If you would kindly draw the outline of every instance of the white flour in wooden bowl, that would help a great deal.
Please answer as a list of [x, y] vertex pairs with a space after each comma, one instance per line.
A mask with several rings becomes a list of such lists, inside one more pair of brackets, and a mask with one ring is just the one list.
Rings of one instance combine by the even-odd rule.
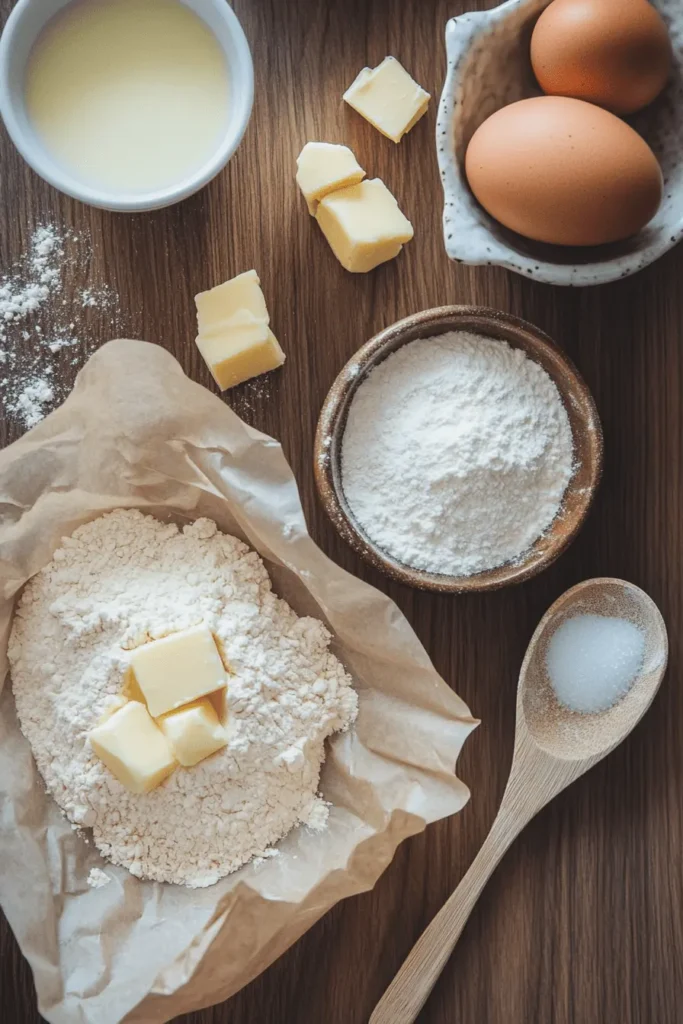
[[[268, 574], [259, 556], [238, 539], [219, 533], [213, 522], [201, 519], [181, 530], [133, 510], [118, 510], [79, 528], [55, 553], [52, 561], [28, 583], [18, 605], [9, 646], [13, 686], [18, 715], [48, 789], [73, 823], [91, 829], [101, 854], [140, 877], [195, 886], [208, 886], [252, 858], [272, 852], [272, 845], [299, 823], [323, 828], [328, 809], [317, 793], [325, 737], [348, 727], [357, 714], [357, 696], [341, 663], [329, 651], [330, 634], [319, 620], [298, 617], [286, 603], [273, 595]], [[202, 621], [218, 638], [231, 668], [228, 685], [228, 746], [191, 769], [179, 768], [158, 788], [145, 795], [130, 794], [93, 754], [86, 736], [120, 691], [129, 649]]]
[[467, 576], [522, 558], [558, 515], [573, 469], [573, 442], [570, 422], [556, 386], [542, 367], [504, 342], [460, 330], [405, 344], [371, 371], [352, 399], [342, 443], [342, 486], [351, 511], [373, 542], [401, 563], [434, 573]]

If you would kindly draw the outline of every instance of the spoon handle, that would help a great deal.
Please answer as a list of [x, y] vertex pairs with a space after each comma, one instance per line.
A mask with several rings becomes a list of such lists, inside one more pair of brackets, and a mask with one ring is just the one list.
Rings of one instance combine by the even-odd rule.
[[515, 748], [510, 774], [500, 807], [491, 829], [478, 854], [460, 883], [420, 937], [382, 997], [370, 1018], [369, 1024], [413, 1024], [449, 958], [483, 888], [511, 843], [540, 809], [593, 764], [600, 755], [577, 762], [559, 760], [540, 749], [532, 740], [518, 707]]
[[483, 888], [509, 846], [525, 825], [528, 819], [511, 817], [502, 807], [487, 837], [478, 854], [460, 883], [420, 937], [382, 997], [370, 1018], [369, 1024], [413, 1024], [448, 960]]

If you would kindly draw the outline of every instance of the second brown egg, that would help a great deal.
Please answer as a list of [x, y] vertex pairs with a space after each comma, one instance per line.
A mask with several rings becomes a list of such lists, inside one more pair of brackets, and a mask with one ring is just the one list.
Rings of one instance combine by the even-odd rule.
[[671, 66], [671, 46], [667, 29], [659, 13], [648, 0], [553, 0], [538, 19], [531, 39], [531, 61], [538, 83], [546, 94], [572, 97], [594, 103], [620, 115], [632, 113], [652, 102], [665, 86]]

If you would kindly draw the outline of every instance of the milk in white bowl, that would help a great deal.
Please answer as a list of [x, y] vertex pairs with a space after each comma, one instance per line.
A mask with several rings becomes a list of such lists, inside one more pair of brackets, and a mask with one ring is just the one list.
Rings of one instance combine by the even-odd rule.
[[227, 127], [230, 86], [226, 58], [217, 40], [203, 20], [177, 0], [79, 0], [56, 15], [37, 39], [26, 68], [25, 89], [27, 111], [38, 135], [55, 159], [79, 178], [93, 186], [129, 192], [145, 192], [168, 187], [196, 172], [215, 152]]
[[123, 210], [151, 209], [173, 203], [199, 189], [223, 167], [239, 143], [249, 117], [253, 94], [253, 75], [248, 46], [235, 15], [223, 0], [33, 0], [20, 0], [9, 20], [0, 43], [0, 108], [14, 142], [36, 171], [63, 191], [94, 205]]

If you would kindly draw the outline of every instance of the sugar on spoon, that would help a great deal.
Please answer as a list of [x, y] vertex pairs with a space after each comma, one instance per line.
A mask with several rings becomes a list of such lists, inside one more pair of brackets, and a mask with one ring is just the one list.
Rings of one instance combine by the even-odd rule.
[[[544, 615], [531, 640], [521, 668], [518, 687], [515, 744], [511, 770], [504, 796], [490, 833], [462, 881], [416, 943], [370, 1017], [370, 1024], [413, 1024], [447, 962], [482, 890], [508, 847], [528, 822], [554, 797], [614, 749], [629, 735], [651, 704], [660, 685], [668, 660], [668, 636], [662, 616], [652, 599], [635, 585], [616, 579], [602, 578], [583, 582], [563, 594]], [[568, 618], [587, 613], [626, 619], [639, 627], [645, 638], [643, 665], [625, 696], [605, 711], [592, 714], [578, 714], [559, 704], [552, 690], [545, 665], [546, 647], [556, 630]]]

